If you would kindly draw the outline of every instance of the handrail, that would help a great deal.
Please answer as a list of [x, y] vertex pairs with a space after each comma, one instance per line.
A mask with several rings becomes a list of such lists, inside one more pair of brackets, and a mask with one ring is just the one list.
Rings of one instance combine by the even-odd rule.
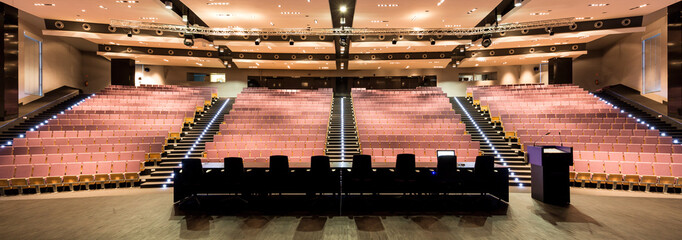
[[645, 112], [654, 113], [652, 114], [660, 115], [662, 119], [666, 122], [672, 125], [676, 125], [674, 127], [682, 129], [682, 122], [681, 122], [655, 110], [644, 105], [640, 103], [630, 99], [610, 89], [605, 89], [604, 91], [608, 92], [610, 94], [615, 96], [621, 100], [630, 104], [635, 105], [636, 105], [636, 107], [642, 108]]
[[[38, 115], [36, 114], [43, 111], [47, 109], [45, 108], [50, 108], [67, 100], [70, 98], [77, 96], [79, 93], [76, 88], [75, 92], [73, 92], [58, 98], [53, 101], [34, 110], [21, 116], [19, 116], [12, 121], [10, 121], [4, 125], [0, 126], [0, 131], [5, 131], [6, 126], [7, 127], [11, 127], [14, 125], [10, 125], [16, 123], [20, 120], [24, 120], [23, 117], [28, 117], [36, 115]], [[66, 98], [68, 99], [63, 99]]]

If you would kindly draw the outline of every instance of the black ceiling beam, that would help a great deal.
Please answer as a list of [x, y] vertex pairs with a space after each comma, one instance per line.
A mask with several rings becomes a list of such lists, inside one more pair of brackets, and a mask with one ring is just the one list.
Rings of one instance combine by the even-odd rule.
[[217, 58], [220, 58], [219, 51], [196, 50], [192, 49], [161, 48], [147, 47], [131, 46], [113, 45], [109, 45], [99, 44], [98, 47], [98, 51], [103, 52], [121, 53], [134, 54], [143, 54], [150, 55], [169, 56], [192, 57]]
[[183, 15], [187, 15], [187, 24], [192, 25], [196, 25], [204, 27], [209, 27], [202, 19], [180, 0], [159, 0], [161, 2], [165, 4], [166, 1], [168, 1], [172, 2], [172, 8], [171, 10], [179, 16], [182, 17]]
[[[337, 28], [352, 27], [353, 23], [355, 8], [356, 4], [356, 0], [329, 0], [332, 24], [333, 28]], [[336, 68], [344, 70], [348, 69], [348, 56], [350, 49], [351, 38], [348, 36], [337, 36], [333, 38], [335, 42], [336, 62]], [[346, 8], [345, 12], [340, 11], [342, 7]]]
[[[642, 27], [643, 20], [643, 16], [635, 16], [633, 17], [629, 17], [608, 19], [594, 20], [575, 22], [575, 24], [570, 26], [556, 27], [551, 29], [553, 33], [573, 33], [589, 31], [606, 30], [629, 28]], [[493, 33], [491, 37], [494, 38], [498, 38], [514, 36], [539, 35], [545, 35], [550, 33], [545, 29], [530, 29], [526, 30], [521, 30], [498, 33]]]
[[514, 0], [502, 0], [493, 10], [476, 25], [476, 27], [483, 27], [489, 24], [489, 25], [493, 25], [498, 22], [497, 21], [497, 16], [498, 14], [503, 16], [515, 8], [514, 4]]
[[579, 51], [587, 51], [586, 43], [580, 43], [578, 44], [570, 44], [550, 45], [546, 46], [526, 47], [516, 48], [494, 49], [483, 49], [467, 51], [465, 55], [466, 58], [479, 57], [494, 57], [503, 56], [524, 55], [528, 54], [549, 53], [561, 53]]

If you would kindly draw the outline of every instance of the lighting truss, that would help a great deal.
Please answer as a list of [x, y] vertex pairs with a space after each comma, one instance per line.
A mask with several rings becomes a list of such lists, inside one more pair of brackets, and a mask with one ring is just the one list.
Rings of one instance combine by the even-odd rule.
[[498, 33], [512, 31], [559, 27], [568, 26], [575, 24], [575, 18], [561, 18], [548, 20], [518, 23], [501, 24], [497, 26], [489, 26], [469, 28], [346, 28], [266, 28], [258, 29], [254, 28], [250, 29], [236, 28], [213, 28], [198, 26], [188, 26], [126, 20], [118, 20], [112, 19], [110, 23], [111, 27], [161, 31], [180, 32], [194, 34], [217, 36], [267, 36], [290, 35], [309, 35], [332, 36], [352, 36], [375, 35], [432, 35], [455, 36], [467, 36]]

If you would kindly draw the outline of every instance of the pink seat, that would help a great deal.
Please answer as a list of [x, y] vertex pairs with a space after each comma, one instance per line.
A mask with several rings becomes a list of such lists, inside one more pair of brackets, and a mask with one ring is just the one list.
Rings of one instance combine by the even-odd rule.
[[126, 161], [114, 161], [112, 164], [111, 172], [114, 173], [122, 173], [126, 172]]
[[640, 156], [640, 162], [644, 162], [651, 163], [655, 162], [655, 157], [654, 153], [646, 153], [644, 152], [639, 154]]
[[4, 166], [0, 166], [0, 179], [9, 179], [13, 178], [14, 174], [15, 166], [13, 165], [2, 165]]
[[82, 164], [82, 174], [95, 175], [93, 174], [97, 173], [97, 162], [86, 162]]
[[65, 175], [66, 171], [66, 164], [62, 163], [59, 163], [55, 164], [51, 164], [50, 167], [50, 171], [49, 176], [61, 176]]
[[132, 160], [126, 162], [126, 167], [125, 172], [128, 173], [139, 173], [140, 171], [140, 162], [138, 161]]
[[641, 163], [636, 163], [638, 175], [654, 175], [652, 165], [652, 163], [646, 162], [639, 162]]
[[621, 162], [620, 165], [621, 173], [624, 174], [629, 175], [633, 175], [637, 174], [635, 162]]
[[654, 175], [659, 176], [671, 176], [671, 171], [670, 164], [668, 163], [654, 163], [653, 165], [654, 171]]
[[0, 165], [13, 165], [14, 163], [14, 156], [12, 155], [0, 155]]
[[620, 172], [619, 166], [619, 162], [613, 161], [605, 161], [604, 164], [605, 172], [611, 174], [619, 174]]
[[[671, 167], [672, 176], [677, 177], [682, 177], [682, 163], [674, 163], [670, 165]], [[1, 175], [0, 178], [2, 178]]]
[[32, 166], [33, 165], [25, 164], [23, 165], [16, 165], [14, 176], [14, 178], [28, 178], [31, 176]]
[[574, 162], [574, 166], [575, 172], [589, 172], [589, 168], [588, 163], [590, 162], [581, 160], [577, 160], [575, 161]]
[[49, 175], [50, 164], [38, 164], [37, 165], [33, 165], [33, 171], [31, 176], [34, 177], [45, 177]]

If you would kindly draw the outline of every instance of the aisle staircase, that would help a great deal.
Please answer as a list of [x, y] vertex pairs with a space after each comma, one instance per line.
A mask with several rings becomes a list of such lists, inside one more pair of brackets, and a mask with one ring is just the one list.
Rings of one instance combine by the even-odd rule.
[[480, 142], [480, 149], [483, 155], [487, 155], [494, 156], [496, 164], [508, 167], [510, 174], [509, 186], [530, 186], [530, 166], [524, 161], [524, 154], [517, 143], [513, 140], [509, 140], [505, 139], [501, 126], [496, 126], [490, 122], [490, 116], [488, 112], [482, 112], [478, 107], [473, 105], [473, 100], [465, 97], [456, 97], [450, 99], [455, 111], [462, 116], [462, 121], [466, 126], [466, 131], [472, 136], [472, 140]]
[[352, 161], [352, 155], [359, 154], [359, 145], [352, 103], [351, 99], [346, 97], [334, 97], [331, 116], [328, 128], [326, 148], [326, 155], [329, 156], [331, 161]]
[[677, 128], [668, 123], [664, 121], [658, 116], [654, 116], [646, 112], [642, 109], [619, 99], [617, 96], [614, 96], [606, 92], [601, 92], [593, 94], [609, 103], [610, 103], [637, 119], [639, 119], [643, 122], [659, 130], [659, 132], [666, 135], [678, 140], [678, 143], [682, 143], [682, 129]]
[[186, 125], [183, 129], [184, 133], [180, 141], [173, 143], [169, 143], [166, 149], [166, 153], [162, 156], [162, 160], [156, 166], [150, 166], [144, 167], [149, 174], [140, 176], [141, 182], [140, 186], [147, 188], [169, 187], [173, 186], [173, 170], [181, 167], [181, 161], [186, 158], [201, 158], [205, 148], [205, 143], [213, 141], [213, 136], [219, 132], [219, 125], [223, 122], [225, 114], [229, 114], [235, 99], [225, 98], [217, 100], [213, 101], [211, 107], [204, 112], [196, 116], [192, 125]]
[[0, 135], [0, 142], [2, 145], [6, 145], [15, 138], [23, 136], [27, 132], [39, 125], [49, 119], [51, 119], [75, 105], [83, 101], [92, 95], [90, 94], [79, 94], [40, 113], [32, 117], [24, 119], [19, 119], [20, 123], [4, 131]]

